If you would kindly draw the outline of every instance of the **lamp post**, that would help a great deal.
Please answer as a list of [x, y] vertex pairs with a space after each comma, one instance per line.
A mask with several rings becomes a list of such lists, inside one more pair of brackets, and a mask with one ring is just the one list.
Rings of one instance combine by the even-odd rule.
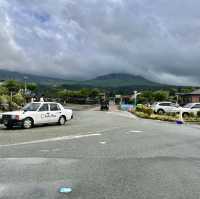
[[24, 76], [24, 92], [26, 96], [27, 90], [27, 81], [28, 77], [26, 76]]
[[138, 93], [138, 91], [134, 91], [134, 95], [135, 103], [135, 108], [137, 104], [137, 96], [141, 94], [142, 93]]

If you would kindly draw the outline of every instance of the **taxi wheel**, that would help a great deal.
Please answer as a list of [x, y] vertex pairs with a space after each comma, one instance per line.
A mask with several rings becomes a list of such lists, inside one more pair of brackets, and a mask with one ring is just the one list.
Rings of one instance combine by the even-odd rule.
[[33, 127], [33, 120], [30, 118], [26, 118], [23, 122], [22, 127], [25, 129], [29, 129]]
[[65, 125], [66, 121], [65, 117], [63, 116], [62, 115], [59, 119], [58, 123], [60, 124], [58, 125]]

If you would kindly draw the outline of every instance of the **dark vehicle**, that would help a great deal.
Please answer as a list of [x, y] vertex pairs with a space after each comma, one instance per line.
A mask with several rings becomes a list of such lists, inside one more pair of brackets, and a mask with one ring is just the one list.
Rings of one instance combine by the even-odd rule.
[[100, 110], [103, 111], [108, 111], [109, 109], [109, 100], [104, 98], [100, 100]]

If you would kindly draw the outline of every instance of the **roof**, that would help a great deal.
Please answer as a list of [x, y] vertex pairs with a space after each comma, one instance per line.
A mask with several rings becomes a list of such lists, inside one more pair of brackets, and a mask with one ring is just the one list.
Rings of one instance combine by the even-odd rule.
[[196, 94], [194, 95], [199, 94], [200, 96], [200, 89], [198, 89], [194, 91], [189, 94]]
[[200, 95], [200, 89], [196, 89], [198, 90], [194, 90], [193, 92], [189, 93], [176, 93], [176, 95], [183, 95], [181, 96], [188, 95]]

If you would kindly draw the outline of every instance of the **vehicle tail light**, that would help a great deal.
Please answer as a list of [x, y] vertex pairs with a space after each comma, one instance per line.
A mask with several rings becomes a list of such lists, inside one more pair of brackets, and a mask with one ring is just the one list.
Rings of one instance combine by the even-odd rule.
[[19, 115], [16, 115], [16, 120], [19, 120]]

